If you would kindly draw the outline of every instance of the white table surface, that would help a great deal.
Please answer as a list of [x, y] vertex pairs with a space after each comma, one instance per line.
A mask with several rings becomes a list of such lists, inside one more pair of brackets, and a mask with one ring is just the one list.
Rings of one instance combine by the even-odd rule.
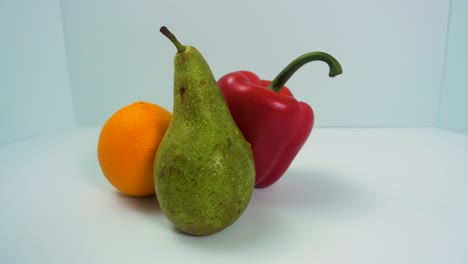
[[121, 195], [109, 184], [101, 173], [96, 156], [96, 146], [100, 128], [77, 128], [72, 130], [0, 146], [0, 263], [279, 263], [448, 263], [468, 263], [468, 136], [449, 131], [434, 129], [316, 129], [283, 178], [270, 188], [255, 190], [251, 203], [239, 220], [222, 232], [206, 237], [195, 237], [176, 232], [159, 208], [155, 198], [132, 198]]

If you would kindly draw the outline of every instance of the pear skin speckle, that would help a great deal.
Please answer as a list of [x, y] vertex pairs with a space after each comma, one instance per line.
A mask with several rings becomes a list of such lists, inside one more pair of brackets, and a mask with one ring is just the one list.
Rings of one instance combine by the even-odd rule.
[[156, 156], [154, 169], [156, 194], [163, 212], [172, 223], [181, 231], [194, 235], [208, 235], [221, 231], [234, 223], [242, 214], [249, 204], [254, 189], [255, 175], [255, 170], [252, 150], [232, 118], [224, 98], [208, 65], [202, 55], [194, 47], [186, 46], [185, 51], [176, 54], [174, 61], [174, 101], [172, 121], [161, 143]]

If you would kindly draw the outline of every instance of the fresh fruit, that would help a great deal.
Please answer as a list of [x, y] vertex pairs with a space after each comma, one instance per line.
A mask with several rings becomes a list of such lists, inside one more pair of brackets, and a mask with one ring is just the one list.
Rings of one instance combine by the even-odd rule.
[[126, 106], [114, 113], [106, 122], [102, 128], [99, 138], [97, 151], [99, 164], [105, 177], [115, 188], [126, 195], [139, 197], [152, 195], [155, 191], [154, 186], [153, 167], [155, 154], [171, 120], [172, 114], [162, 107], [148, 102], [139, 101]]
[[155, 161], [155, 181], [156, 195], [163, 212], [176, 227], [184, 232], [194, 235], [209, 235], [220, 231], [234, 223], [241, 215], [248, 205], [254, 189], [255, 171], [252, 150], [232, 118], [224, 98], [206, 61], [196, 48], [180, 44], [174, 36], [163, 26], [160, 31], [171, 40], [178, 50], [174, 60], [174, 94], [173, 117], [166, 134], [159, 148]]
[[309, 104], [294, 98], [290, 90], [284, 85], [296, 71], [306, 64], [315, 61], [323, 61], [329, 65], [329, 77], [334, 77], [342, 73], [342, 68], [339, 62], [332, 56], [323, 52], [309, 52], [298, 57], [285, 67], [272, 81], [260, 79], [256, 74], [245, 70], [233, 72], [225, 75], [217, 81], [224, 95], [236, 123], [251, 146], [253, 151], [256, 169], [256, 179], [255, 188], [265, 188], [270, 186], [280, 179], [287, 170], [302, 147], [306, 142], [312, 130], [314, 123], [314, 113]]

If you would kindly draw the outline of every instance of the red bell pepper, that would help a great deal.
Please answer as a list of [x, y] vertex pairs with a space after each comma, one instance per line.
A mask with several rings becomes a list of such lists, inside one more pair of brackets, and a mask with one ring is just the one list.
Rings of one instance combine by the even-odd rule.
[[224, 95], [232, 115], [239, 128], [252, 148], [256, 169], [256, 177], [255, 188], [261, 188], [268, 187], [277, 181], [286, 171], [310, 135], [314, 122], [314, 114], [312, 109], [307, 103], [296, 100], [288, 88], [284, 86], [287, 81], [300, 67], [309, 62], [317, 60], [326, 62], [330, 69], [329, 76], [333, 77], [342, 73], [341, 66], [337, 60], [327, 53], [319, 52], [312, 52], [300, 56], [292, 62], [272, 81], [263, 80], [253, 73], [248, 71], [239, 71], [227, 74], [217, 81]]

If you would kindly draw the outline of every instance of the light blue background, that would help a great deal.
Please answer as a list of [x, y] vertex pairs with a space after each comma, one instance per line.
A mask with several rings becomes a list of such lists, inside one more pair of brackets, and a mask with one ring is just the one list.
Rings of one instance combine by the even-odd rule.
[[6, 143], [25, 138], [44, 134], [71, 127], [75, 125], [68, 71], [61, 19], [61, 12], [59, 1], [0, 0], [0, 127], [0, 144]]
[[172, 110], [172, 60], [175, 50], [171, 43], [157, 31], [161, 25], [166, 25], [185, 43], [199, 48], [211, 66], [216, 79], [228, 72], [243, 69], [252, 70], [265, 79], [271, 79], [291, 60], [307, 51], [320, 50], [331, 53], [343, 64], [344, 74], [333, 79], [328, 78], [325, 63], [313, 63], [302, 68], [287, 84], [297, 98], [307, 102], [315, 109], [317, 126], [350, 127], [440, 127], [468, 132], [467, 80], [462, 63], [468, 59], [468, 37], [466, 33], [468, 5], [464, 0], [424, 0], [290, 1], [205, 0], [197, 1], [90, 1], [45, 0], [40, 2], [29, 0], [14, 1], [0, 0], [0, 89], [0, 145], [33, 136], [46, 134], [76, 126], [101, 126], [112, 113], [123, 106], [137, 100], [147, 100]]
[[467, 71], [468, 53], [467, 49], [468, 45], [468, 1], [458, 0], [453, 0], [451, 8], [450, 24], [448, 33], [443, 84], [441, 88], [440, 105], [438, 116], [438, 125], [444, 127], [468, 133], [468, 78]]

